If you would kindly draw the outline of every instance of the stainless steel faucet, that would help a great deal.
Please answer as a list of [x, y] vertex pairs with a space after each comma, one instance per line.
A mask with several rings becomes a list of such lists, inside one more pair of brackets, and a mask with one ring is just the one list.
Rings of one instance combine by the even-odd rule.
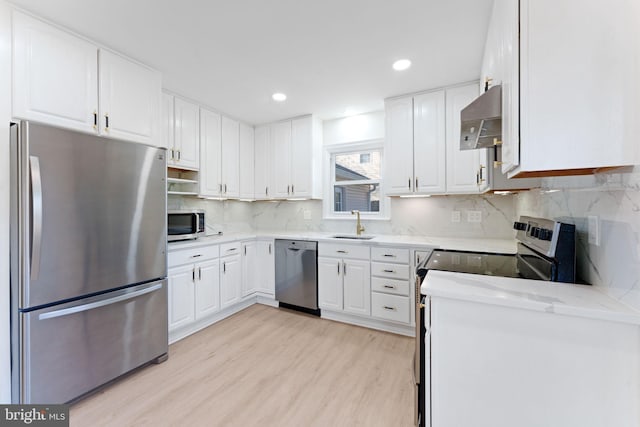
[[356, 234], [358, 236], [360, 236], [365, 229], [365, 227], [361, 225], [360, 212], [359, 210], [352, 210], [351, 213], [357, 215]]

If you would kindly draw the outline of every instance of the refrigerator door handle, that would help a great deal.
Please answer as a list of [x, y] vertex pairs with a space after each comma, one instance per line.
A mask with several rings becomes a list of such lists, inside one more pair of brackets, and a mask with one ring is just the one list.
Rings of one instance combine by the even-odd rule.
[[43, 199], [42, 192], [42, 184], [40, 164], [38, 156], [30, 156], [31, 185], [32, 193], [32, 242], [31, 265], [31, 270], [30, 274], [31, 280], [37, 280], [39, 276], [42, 238]]
[[42, 320], [60, 317], [81, 312], [86, 311], [131, 299], [150, 293], [162, 288], [162, 283], [156, 283], [155, 285], [133, 292], [127, 293], [104, 300], [94, 302], [71, 307], [50, 312], [40, 314], [38, 318]]

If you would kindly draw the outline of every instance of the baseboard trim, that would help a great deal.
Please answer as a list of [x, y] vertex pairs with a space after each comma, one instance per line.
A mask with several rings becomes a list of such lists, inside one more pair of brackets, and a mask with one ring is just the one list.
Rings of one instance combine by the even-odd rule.
[[321, 313], [321, 317], [325, 319], [351, 324], [377, 330], [393, 333], [410, 337], [415, 337], [415, 328], [410, 325], [398, 324], [386, 321], [363, 317], [322, 309]]

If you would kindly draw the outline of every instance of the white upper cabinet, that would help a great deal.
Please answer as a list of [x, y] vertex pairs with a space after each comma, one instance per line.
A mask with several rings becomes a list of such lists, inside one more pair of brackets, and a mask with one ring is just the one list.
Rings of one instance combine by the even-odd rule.
[[97, 132], [98, 106], [98, 48], [91, 43], [22, 13], [13, 11], [13, 117], [34, 120], [67, 128], [88, 132]]
[[62, 127], [158, 146], [163, 145], [160, 127], [161, 91], [161, 77], [160, 73], [121, 56], [103, 49], [77, 36], [17, 11], [13, 11], [13, 116], [22, 119], [34, 120]]
[[469, 85], [446, 89], [446, 145], [447, 149], [446, 166], [447, 177], [446, 182], [446, 194], [465, 194], [482, 193], [488, 189], [487, 154], [486, 149], [470, 150], [460, 150], [460, 133], [461, 129], [460, 114], [461, 110], [479, 96], [479, 88], [477, 84]]
[[286, 121], [271, 124], [271, 132], [273, 153], [274, 181], [274, 188], [273, 197], [278, 198], [286, 198], [290, 196], [291, 190], [290, 172], [291, 168], [291, 121]]
[[413, 168], [414, 157], [413, 148], [413, 97], [397, 99], [389, 100], [385, 103], [386, 117], [386, 128], [384, 157], [385, 161], [385, 172], [384, 181], [387, 195], [393, 195], [412, 194], [414, 177]]
[[161, 142], [160, 146], [164, 147], [168, 149], [168, 164], [173, 161], [172, 153], [174, 146], [175, 135], [174, 132], [175, 128], [174, 115], [174, 96], [168, 94], [163, 92], [162, 94], [161, 107]]
[[640, 1], [609, 2], [604, 9], [600, 3], [590, 0], [579, 4], [568, 0], [520, 0], [519, 4], [509, 0], [495, 0], [484, 58], [483, 74], [503, 84], [503, 125], [502, 170], [513, 176], [548, 176], [592, 173], [601, 168], [640, 164], [640, 144], [636, 141], [640, 130], [640, 86], [638, 82], [640, 58], [640, 39], [637, 32], [640, 13]]
[[386, 195], [438, 194], [467, 194], [480, 193], [487, 190], [489, 181], [486, 174], [487, 158], [487, 150], [459, 151], [460, 111], [478, 96], [478, 84], [464, 86], [429, 92], [413, 96], [386, 100], [385, 175]]
[[271, 125], [263, 125], [255, 128], [254, 177], [254, 196], [256, 200], [261, 200], [270, 199], [273, 195], [273, 152], [271, 136]]
[[172, 160], [170, 164], [176, 167], [185, 169], [198, 170], [200, 165], [199, 134], [200, 111], [199, 106], [176, 97], [174, 101], [174, 124], [175, 128], [174, 133], [174, 151]]
[[239, 122], [222, 116], [222, 150], [221, 154], [222, 164], [222, 189], [224, 197], [235, 198], [239, 198], [239, 189], [240, 135]]
[[413, 146], [414, 160], [414, 191], [418, 193], [443, 193], [446, 189], [446, 160], [445, 137], [445, 95], [443, 91], [438, 91], [413, 97], [413, 127], [414, 141]]
[[221, 166], [221, 162], [222, 142], [221, 137], [222, 120], [221, 115], [207, 110], [201, 109], [200, 120], [200, 149], [202, 162], [202, 166], [199, 173], [199, 195], [203, 197], [218, 197], [222, 195]]
[[[321, 198], [322, 188], [321, 154], [322, 140], [321, 125], [319, 121], [311, 116], [306, 116], [300, 118], [271, 124], [270, 132], [272, 151], [271, 158], [272, 174], [271, 179], [273, 191], [269, 188], [269, 198]], [[257, 191], [266, 186], [256, 187], [256, 195], [260, 196]]]
[[99, 79], [100, 83], [99, 92], [100, 131], [106, 135], [116, 138], [145, 143], [152, 145], [162, 145], [159, 128], [161, 95], [161, 77], [160, 73], [142, 66], [114, 53], [101, 49], [99, 53]]
[[254, 161], [254, 128], [246, 124], [240, 123], [239, 170], [239, 197], [242, 199], [254, 199], [254, 172], [255, 168]]

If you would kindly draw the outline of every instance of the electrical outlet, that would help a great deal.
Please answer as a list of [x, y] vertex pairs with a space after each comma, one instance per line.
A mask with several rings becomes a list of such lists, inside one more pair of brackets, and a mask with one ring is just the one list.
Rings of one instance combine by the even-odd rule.
[[451, 222], [456, 223], [462, 222], [461, 221], [461, 212], [459, 211], [452, 211], [451, 214]]
[[305, 209], [304, 208], [303, 213], [304, 220], [311, 220], [311, 211], [309, 209]]
[[472, 223], [481, 223], [482, 221], [482, 212], [480, 211], [467, 211], [467, 222]]
[[588, 216], [588, 240], [589, 244], [592, 244], [596, 246], [600, 246], [600, 227], [599, 220], [598, 216]]

